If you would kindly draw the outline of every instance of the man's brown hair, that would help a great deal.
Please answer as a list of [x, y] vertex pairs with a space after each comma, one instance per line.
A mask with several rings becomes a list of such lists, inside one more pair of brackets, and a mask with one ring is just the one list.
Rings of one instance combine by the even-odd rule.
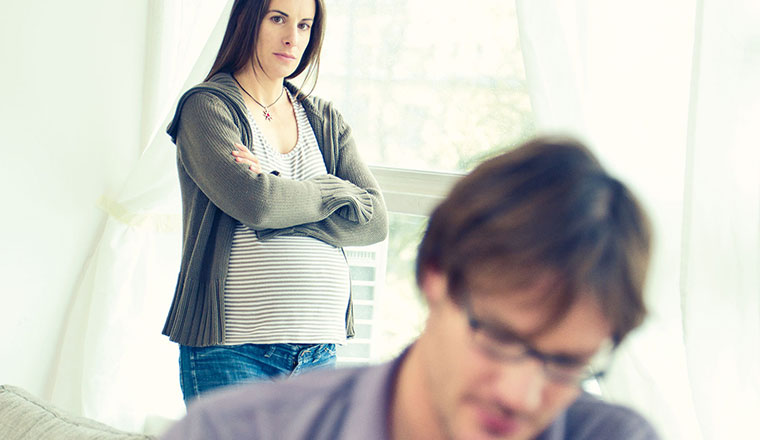
[[419, 249], [417, 264], [417, 282], [421, 285], [426, 270], [432, 269], [447, 274], [451, 298], [460, 303], [464, 294], [477, 294], [469, 291], [476, 277], [489, 277], [509, 291], [510, 287], [531, 285], [544, 275], [552, 275], [552, 289], [539, 300], [553, 305], [554, 312], [545, 329], [558, 321], [582, 292], [592, 292], [613, 327], [613, 340], [617, 344], [642, 321], [646, 313], [643, 291], [650, 255], [651, 235], [649, 222], [639, 203], [621, 182], [607, 173], [594, 155], [580, 142], [569, 138], [545, 137], [535, 139], [517, 148], [487, 160], [458, 182], [447, 197], [433, 212]]

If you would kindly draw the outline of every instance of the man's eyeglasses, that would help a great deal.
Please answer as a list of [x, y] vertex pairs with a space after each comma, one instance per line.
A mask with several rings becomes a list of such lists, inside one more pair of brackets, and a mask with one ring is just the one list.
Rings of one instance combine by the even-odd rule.
[[549, 380], [562, 385], [578, 386], [587, 381], [602, 378], [611, 360], [613, 349], [612, 343], [605, 344], [592, 358], [558, 354], [546, 354], [536, 349], [515, 332], [505, 327], [491, 327], [474, 316], [469, 304], [464, 307], [475, 345], [487, 356], [497, 361], [513, 363], [529, 358], [533, 358], [541, 362], [545, 376]]

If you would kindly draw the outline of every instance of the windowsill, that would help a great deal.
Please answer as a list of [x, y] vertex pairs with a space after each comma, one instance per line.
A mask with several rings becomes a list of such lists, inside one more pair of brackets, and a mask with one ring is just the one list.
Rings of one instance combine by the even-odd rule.
[[383, 193], [388, 210], [394, 212], [415, 215], [428, 216], [434, 208], [447, 194], [451, 188], [463, 174], [443, 172], [420, 171], [378, 166], [369, 166], [372, 172], [378, 181]]

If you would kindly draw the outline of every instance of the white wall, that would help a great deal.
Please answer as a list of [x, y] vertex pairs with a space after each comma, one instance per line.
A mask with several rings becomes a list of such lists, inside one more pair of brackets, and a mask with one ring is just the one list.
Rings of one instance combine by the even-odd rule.
[[0, 179], [2, 207], [0, 236], [0, 382], [22, 386], [37, 394], [43, 394], [55, 354], [62, 323], [80, 274], [102, 228], [106, 216], [95, 206], [100, 197], [117, 191], [139, 155], [147, 6], [147, 0], [42, 0], [33, 2], [4, 2], [0, 22]]

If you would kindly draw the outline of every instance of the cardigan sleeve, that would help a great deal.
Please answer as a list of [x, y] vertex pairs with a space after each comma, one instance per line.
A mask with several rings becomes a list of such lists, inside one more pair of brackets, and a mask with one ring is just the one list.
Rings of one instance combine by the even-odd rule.
[[259, 238], [265, 239], [280, 235], [290, 235], [309, 236], [339, 247], [368, 245], [384, 240], [388, 233], [388, 218], [386, 208], [379, 185], [368, 167], [361, 158], [350, 128], [345, 122], [340, 114], [330, 104], [324, 111], [330, 114], [328, 119], [334, 123], [334, 129], [329, 131], [333, 134], [324, 136], [323, 142], [336, 142], [338, 151], [335, 172], [336, 177], [357, 188], [362, 191], [353, 195], [355, 202], [340, 208], [326, 218], [316, 222], [311, 222], [285, 229], [257, 231]]
[[360, 213], [358, 205], [364, 197], [364, 190], [333, 175], [325, 175], [302, 181], [291, 180], [264, 173], [260, 174], [252, 173], [245, 164], [236, 163], [232, 154], [235, 142], [241, 142], [240, 130], [230, 109], [221, 99], [211, 93], [197, 92], [186, 98], [181, 108], [176, 143], [180, 162], [194, 182], [213, 204], [232, 217], [256, 230], [271, 228], [287, 228], [302, 224], [322, 221], [341, 208], [352, 209], [353, 214], [343, 213], [349, 216]]

